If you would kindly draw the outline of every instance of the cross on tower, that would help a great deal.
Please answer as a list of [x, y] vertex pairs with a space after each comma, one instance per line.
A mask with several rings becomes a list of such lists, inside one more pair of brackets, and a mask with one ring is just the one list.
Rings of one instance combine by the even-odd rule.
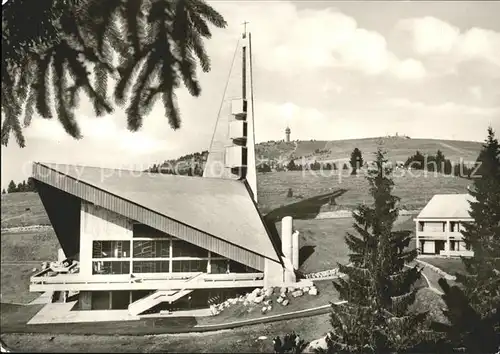
[[246, 32], [247, 24], [249, 24], [249, 22], [245, 21], [241, 24], [244, 26], [243, 38], [247, 37], [246, 36], [247, 30]]

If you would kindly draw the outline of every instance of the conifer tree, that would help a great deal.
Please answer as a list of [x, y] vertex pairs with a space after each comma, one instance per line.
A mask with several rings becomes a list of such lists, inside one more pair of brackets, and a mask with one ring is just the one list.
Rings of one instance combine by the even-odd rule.
[[433, 322], [431, 326], [436, 332], [446, 334], [445, 341], [438, 342], [433, 351], [437, 350], [442, 352], [463, 351], [470, 353], [492, 353], [500, 351], [500, 332], [497, 325], [500, 324], [500, 306], [485, 316], [481, 316], [470, 304], [469, 300], [458, 286], [450, 286], [444, 278], [440, 278], [439, 284], [443, 290], [442, 298], [448, 308], [443, 311], [448, 323]]
[[9, 183], [7, 191], [9, 193], [13, 193], [17, 191], [17, 187], [14, 181], [12, 179]]
[[355, 148], [351, 154], [350, 160], [350, 164], [352, 168], [352, 175], [356, 175], [357, 173], [358, 168], [360, 168], [363, 166], [364, 162], [362, 156], [362, 152], [357, 148]]
[[461, 257], [466, 269], [466, 274], [457, 274], [457, 281], [462, 284], [466, 296], [469, 300], [472, 307], [483, 317], [487, 315], [500, 305], [500, 146], [491, 126], [488, 130], [488, 136], [478, 158], [479, 167], [476, 173], [472, 175], [473, 187], [468, 190], [473, 199], [470, 203], [470, 215], [474, 221], [464, 224], [465, 231], [462, 232], [465, 241], [471, 248], [474, 253], [474, 257], [468, 258]]
[[394, 184], [390, 176], [392, 169], [387, 167], [385, 153], [379, 147], [374, 165], [368, 171], [367, 179], [370, 185], [370, 193], [373, 198], [373, 205], [360, 205], [353, 214], [355, 220], [354, 227], [358, 235], [347, 234], [346, 241], [351, 252], [349, 256], [350, 265], [339, 265], [340, 272], [346, 274], [347, 278], [333, 282], [342, 299], [348, 302], [342, 305], [332, 305], [331, 321], [333, 328], [330, 335], [329, 352], [347, 351], [352, 352], [376, 352], [405, 351], [415, 346], [420, 340], [417, 335], [418, 329], [425, 319], [425, 314], [414, 314], [409, 312], [409, 306], [414, 302], [416, 291], [414, 285], [420, 276], [420, 268], [404, 266], [416, 258], [416, 250], [406, 250], [411, 240], [410, 231], [393, 231], [393, 225], [398, 216], [398, 197], [391, 194]]
[[[181, 120], [176, 93], [184, 85], [192, 96], [197, 97], [202, 93], [198, 77], [198, 67], [204, 72], [210, 71], [211, 63], [205, 47], [206, 41], [212, 37], [211, 25], [220, 28], [226, 27], [226, 21], [211, 5], [202, 0], [56, 0], [47, 1], [14, 0], [2, 4], [2, 69], [1, 106], [2, 122], [0, 133], [0, 143], [6, 146], [12, 133], [21, 148], [26, 145], [22, 127], [29, 125], [35, 112], [44, 118], [56, 117], [68, 134], [76, 139], [82, 136], [75, 112], [82, 92], [91, 102], [96, 116], [111, 113], [116, 106], [125, 107], [128, 127], [131, 131], [138, 131], [157, 100], [161, 98], [166, 118], [173, 129], [181, 128]], [[113, 79], [114, 100], [109, 96], [108, 79]], [[30, 25], [19, 25], [20, 18]]]

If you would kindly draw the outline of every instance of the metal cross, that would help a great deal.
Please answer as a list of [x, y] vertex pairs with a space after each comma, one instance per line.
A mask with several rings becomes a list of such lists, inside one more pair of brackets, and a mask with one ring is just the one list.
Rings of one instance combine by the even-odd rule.
[[250, 23], [246, 21], [242, 23], [244, 26], [244, 33], [248, 32], [246, 30], [246, 25]]

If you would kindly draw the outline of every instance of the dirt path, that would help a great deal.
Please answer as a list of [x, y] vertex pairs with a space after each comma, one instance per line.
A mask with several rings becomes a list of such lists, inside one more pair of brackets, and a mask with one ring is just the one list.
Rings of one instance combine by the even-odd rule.
[[440, 145], [444, 147], [452, 150], [462, 155], [461, 158], [469, 157], [474, 154], [471, 153], [471, 152], [457, 147], [443, 142], [439, 142]]

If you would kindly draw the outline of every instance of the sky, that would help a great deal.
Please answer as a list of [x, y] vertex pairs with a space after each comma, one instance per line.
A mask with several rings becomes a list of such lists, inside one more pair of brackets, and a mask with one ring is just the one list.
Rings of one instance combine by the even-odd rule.
[[490, 124], [500, 136], [500, 23], [497, 16], [500, 11], [500, 2], [488, 1], [399, 2], [273, 1], [217, 1], [208, 2], [224, 16], [229, 26], [225, 29], [212, 29], [213, 37], [205, 43], [212, 62], [212, 71], [198, 74], [203, 92], [199, 98], [191, 97], [185, 89], [178, 92], [182, 123], [180, 130], [173, 131], [169, 126], [160, 102], [145, 119], [140, 131], [133, 133], [126, 130], [126, 115], [119, 109], [109, 116], [96, 117], [89, 102], [82, 97], [76, 116], [85, 137], [77, 141], [68, 136], [57, 121], [35, 117], [25, 132], [27, 147], [19, 148], [12, 137], [8, 146], [1, 149], [1, 185], [4, 189], [12, 178], [17, 182], [30, 176], [32, 161], [79, 164], [103, 167], [141, 169], [170, 158], [208, 149], [236, 44], [246, 22], [252, 38], [255, 114], [255, 134], [257, 142], [283, 139], [286, 126], [290, 126], [292, 140], [331, 140], [382, 136], [396, 134], [419, 138], [483, 141]]

